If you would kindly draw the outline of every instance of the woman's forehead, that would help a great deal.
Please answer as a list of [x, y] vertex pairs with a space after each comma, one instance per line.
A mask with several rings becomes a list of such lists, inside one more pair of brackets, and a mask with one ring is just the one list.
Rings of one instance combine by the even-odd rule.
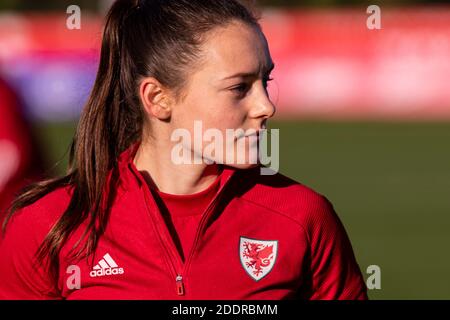
[[271, 69], [273, 63], [267, 42], [261, 31], [241, 23], [228, 25], [213, 33], [205, 42], [203, 46], [204, 70], [213, 69], [217, 77], [221, 79], [240, 73], [256, 73]]

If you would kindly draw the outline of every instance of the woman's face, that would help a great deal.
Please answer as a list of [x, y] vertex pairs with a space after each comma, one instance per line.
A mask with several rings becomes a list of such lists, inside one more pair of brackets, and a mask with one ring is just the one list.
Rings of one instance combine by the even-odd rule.
[[[258, 135], [237, 137], [230, 134], [230, 130], [242, 129], [241, 133], [250, 133], [252, 128], [254, 133], [265, 128], [267, 119], [271, 118], [275, 112], [275, 108], [268, 95], [267, 87], [271, 72], [274, 66], [265, 37], [259, 30], [239, 22], [234, 22], [225, 27], [218, 28], [210, 33], [203, 45], [201, 63], [188, 77], [188, 83], [185, 89], [185, 97], [179, 104], [174, 106], [171, 117], [174, 129], [181, 128], [187, 129], [193, 138], [190, 144], [183, 146], [204, 159], [240, 168], [250, 168], [254, 163], [250, 156], [258, 152]], [[198, 134], [199, 124], [201, 124], [203, 142], [202, 146], [194, 145], [194, 134]], [[215, 133], [220, 133], [223, 138], [222, 143], [216, 138], [207, 137], [206, 132], [213, 133], [210, 129], [216, 129]]]

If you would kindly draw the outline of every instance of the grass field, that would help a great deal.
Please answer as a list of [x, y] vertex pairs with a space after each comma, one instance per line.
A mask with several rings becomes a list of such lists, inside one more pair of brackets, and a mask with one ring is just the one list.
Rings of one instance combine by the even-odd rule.
[[[450, 299], [450, 189], [450, 123], [358, 123], [293, 122], [271, 122], [270, 128], [280, 128], [280, 152], [281, 172], [313, 188], [330, 199], [346, 227], [352, 242], [359, 263], [364, 275], [368, 265], [378, 265], [381, 269], [381, 290], [372, 290], [368, 293], [372, 299]], [[73, 124], [38, 124], [36, 128], [42, 145], [47, 148], [49, 159], [54, 162], [62, 159], [74, 130]], [[64, 159], [58, 169], [61, 173], [66, 163]]]

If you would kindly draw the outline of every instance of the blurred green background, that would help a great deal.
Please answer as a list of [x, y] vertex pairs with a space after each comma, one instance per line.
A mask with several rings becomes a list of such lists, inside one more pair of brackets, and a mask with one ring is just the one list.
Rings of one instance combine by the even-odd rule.
[[[343, 122], [283, 121], [277, 120], [270, 123], [269, 128], [280, 128], [280, 171], [326, 196], [333, 204], [344, 224], [351, 239], [356, 256], [364, 276], [368, 277], [366, 270], [369, 265], [378, 265], [381, 269], [381, 290], [368, 290], [371, 299], [450, 299], [450, 257], [448, 249], [448, 235], [450, 228], [450, 149], [448, 145], [450, 138], [450, 123], [384, 122]], [[75, 123], [55, 124], [40, 123], [34, 126], [40, 142], [46, 148], [53, 164], [60, 161], [57, 171], [63, 173], [67, 160], [66, 154], [75, 129]]]

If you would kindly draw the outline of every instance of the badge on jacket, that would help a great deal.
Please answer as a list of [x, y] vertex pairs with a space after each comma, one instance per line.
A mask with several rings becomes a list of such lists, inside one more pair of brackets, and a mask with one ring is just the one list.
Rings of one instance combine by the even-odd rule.
[[241, 264], [248, 275], [256, 281], [258, 281], [265, 277], [273, 268], [277, 257], [278, 245], [278, 241], [274, 240], [270, 241], [266, 240], [260, 240], [243, 237], [240, 237], [240, 241], [239, 252]]

